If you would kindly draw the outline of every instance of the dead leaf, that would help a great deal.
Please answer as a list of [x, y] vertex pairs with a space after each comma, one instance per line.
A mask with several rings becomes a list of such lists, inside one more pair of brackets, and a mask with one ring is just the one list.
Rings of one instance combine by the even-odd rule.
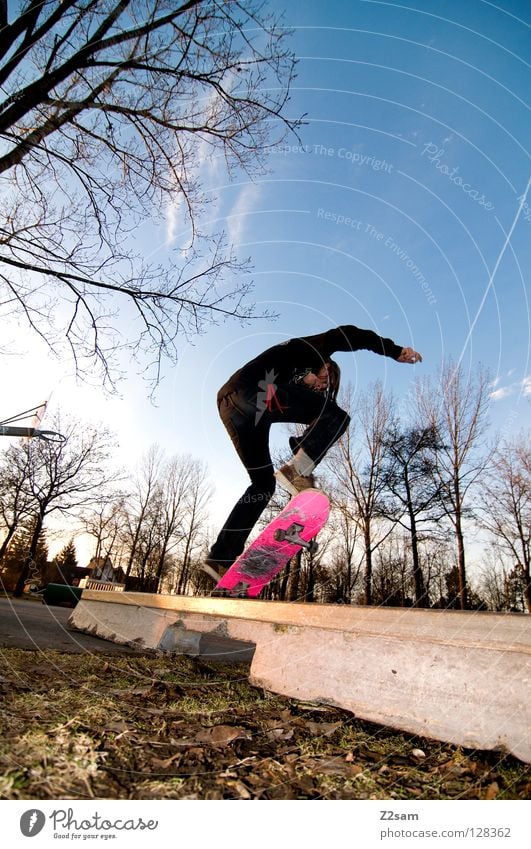
[[283, 728], [273, 728], [265, 734], [266, 739], [271, 742], [274, 742], [282, 740], [289, 740], [293, 738], [294, 732], [292, 728], [287, 729]]
[[237, 739], [251, 739], [251, 735], [245, 728], [224, 725], [220, 725], [209, 728], [206, 728], [197, 733], [195, 737], [195, 741], [201, 743], [217, 747], [229, 745]]
[[247, 800], [252, 798], [252, 794], [242, 781], [237, 780], [235, 781], [228, 781], [227, 785], [230, 789], [235, 791], [240, 799], [247, 799]]
[[[360, 750], [359, 754], [361, 758], [373, 761], [378, 762], [382, 761], [382, 753], [367, 749], [364, 748]], [[407, 759], [402, 758], [402, 763], [407, 763]]]
[[484, 796], [484, 800], [492, 800], [496, 798], [500, 790], [498, 783], [494, 781], [488, 787]]
[[340, 775], [346, 777], [354, 777], [360, 774], [363, 770], [361, 765], [348, 763], [343, 759], [338, 757], [336, 758], [316, 758], [304, 762], [305, 767], [320, 774], [331, 775]]
[[330, 723], [316, 722], [309, 720], [305, 720], [303, 725], [312, 735], [316, 736], [331, 737], [337, 730], [343, 726], [343, 722]]
[[181, 757], [181, 753], [176, 753], [168, 758], [163, 760], [156, 758], [152, 758], [151, 764], [154, 768], [159, 769], [167, 769], [173, 762]]

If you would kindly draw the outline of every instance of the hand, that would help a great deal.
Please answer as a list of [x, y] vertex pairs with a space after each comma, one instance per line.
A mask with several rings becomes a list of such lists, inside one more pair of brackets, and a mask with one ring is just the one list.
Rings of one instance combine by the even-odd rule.
[[410, 347], [404, 347], [397, 361], [403, 363], [413, 364], [418, 362], [422, 362], [422, 355]]

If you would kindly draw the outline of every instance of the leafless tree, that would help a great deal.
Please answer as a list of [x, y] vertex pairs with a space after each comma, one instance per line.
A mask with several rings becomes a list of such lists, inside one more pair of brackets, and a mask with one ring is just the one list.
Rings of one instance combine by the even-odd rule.
[[481, 441], [487, 427], [488, 375], [480, 368], [467, 376], [462, 366], [449, 360], [442, 365], [437, 383], [429, 379], [417, 383], [417, 399], [419, 418], [428, 427], [433, 426], [439, 434], [441, 446], [434, 454], [434, 476], [441, 489], [441, 503], [453, 527], [456, 543], [460, 609], [468, 608], [465, 539], [465, 521], [471, 507], [471, 498], [488, 462], [488, 454]]
[[144, 537], [144, 550], [146, 528], [156, 494], [163, 461], [163, 453], [159, 446], [153, 445], [142, 459], [138, 471], [134, 474], [129, 491], [124, 499], [123, 516], [123, 528], [122, 537], [126, 553], [125, 572], [126, 578], [130, 575]]
[[439, 522], [444, 515], [440, 495], [441, 484], [435, 478], [436, 453], [441, 447], [438, 434], [433, 425], [426, 427], [413, 427], [402, 429], [397, 425], [392, 427], [384, 438], [383, 477], [385, 492], [382, 501], [382, 513], [408, 531], [411, 550], [415, 606], [429, 606], [429, 599], [420, 554], [421, 543], [427, 526]]
[[496, 611], [525, 610], [526, 606], [524, 598], [522, 581], [516, 580], [515, 570], [507, 559], [507, 554], [495, 540], [484, 550], [478, 572], [478, 592], [485, 601], [489, 609]]
[[527, 610], [531, 614], [531, 576], [530, 572], [531, 552], [531, 449], [529, 433], [522, 433], [512, 441], [506, 440], [499, 445], [493, 456], [489, 471], [482, 488], [481, 511], [481, 523], [490, 533], [520, 573]]
[[[3, 215], [0, 230], [0, 310], [40, 336], [54, 353], [64, 353], [64, 340], [81, 375], [97, 366], [112, 385], [116, 366], [114, 355], [125, 347], [138, 356], [156, 382], [162, 356], [177, 357], [177, 340], [184, 334], [197, 334], [206, 323], [228, 315], [246, 319], [253, 311], [241, 265], [220, 233], [201, 233], [200, 215], [207, 198], [199, 178], [200, 165], [218, 159], [227, 169], [261, 169], [265, 150], [299, 125], [286, 114], [295, 61], [286, 44], [289, 33], [260, 0], [100, 0], [29, 0], [1, 6], [0, 77], [0, 136], [2, 140], [0, 167]], [[167, 210], [177, 208], [184, 235], [174, 257], [165, 264], [143, 260], [135, 246], [140, 225], [161, 220]], [[222, 291], [217, 285], [223, 273], [232, 272], [234, 282]]]
[[[19, 525], [5, 553], [0, 567], [1, 583], [5, 590], [14, 591], [22, 569], [28, 560], [28, 553], [33, 533], [32, 522], [28, 521]], [[31, 566], [26, 583], [41, 586], [45, 583], [49, 569], [49, 553], [46, 535], [46, 529], [44, 529], [38, 540], [30, 566]]]
[[389, 529], [377, 529], [380, 512], [380, 501], [384, 485], [382, 466], [385, 436], [393, 418], [393, 400], [385, 395], [381, 383], [377, 382], [365, 393], [355, 399], [350, 386], [340, 400], [341, 407], [351, 414], [351, 426], [327, 456], [326, 463], [332, 474], [340, 494], [340, 503], [352, 505], [352, 518], [358, 525], [363, 542], [364, 570], [364, 592], [366, 604], [372, 604], [372, 583], [373, 553], [389, 533]]
[[[189, 570], [195, 535], [200, 520], [201, 504], [199, 477], [203, 483], [205, 471], [201, 464], [188, 455], [176, 455], [165, 462], [156, 485], [149, 511], [145, 521], [141, 539], [148, 540], [141, 564], [141, 573], [145, 575], [145, 568], [151, 560], [150, 572], [159, 592], [169, 570], [180, 568], [181, 576]], [[182, 564], [179, 548], [184, 548]], [[178, 591], [182, 589], [180, 584]]]
[[185, 502], [190, 483], [190, 472], [188, 458], [173, 457], [164, 464], [156, 490], [153, 506], [153, 518], [155, 549], [154, 576], [159, 588], [167, 563], [168, 557], [183, 538], [183, 521], [185, 510]]
[[113, 482], [113, 475], [109, 470], [108, 462], [111, 452], [112, 438], [107, 429], [88, 426], [74, 419], [61, 418], [57, 415], [50, 419], [51, 426], [66, 437], [63, 442], [51, 442], [35, 439], [20, 442], [17, 450], [13, 455], [13, 471], [19, 476], [27, 498], [31, 499], [32, 506], [31, 515], [32, 530], [27, 559], [16, 584], [15, 595], [21, 595], [47, 517], [54, 512], [64, 516], [78, 514], [89, 506], [104, 499], [106, 490]]
[[20, 452], [18, 445], [11, 445], [0, 454], [0, 529], [3, 534], [3, 538], [0, 547], [0, 564], [2, 563], [5, 555], [17, 531], [30, 516], [33, 505], [33, 499], [26, 486], [26, 479], [29, 472], [29, 456]]
[[207, 517], [207, 503], [210, 490], [205, 465], [189, 455], [175, 455], [167, 459], [160, 447], [153, 445], [141, 462], [138, 470], [133, 476], [129, 490], [123, 498], [120, 510], [123, 524], [121, 538], [125, 576], [134, 580], [142, 590], [159, 591], [166, 586], [179, 593], [186, 593], [191, 582], [193, 562], [198, 548], [202, 547]]
[[[410, 607], [415, 606], [415, 584], [411, 566], [411, 536], [398, 526], [377, 550], [374, 571], [374, 602], [386, 606], [401, 606]], [[424, 538], [419, 544], [419, 556], [423, 566], [423, 579], [425, 590], [425, 602], [423, 606], [436, 607], [447, 607], [447, 578], [449, 571], [449, 553], [447, 545], [439, 539]]]
[[181, 533], [180, 552], [177, 558], [178, 579], [176, 586], [176, 593], [188, 593], [193, 577], [195, 558], [204, 545], [208, 515], [208, 502], [212, 491], [207, 476], [207, 470], [204, 464], [187, 456], [186, 461], [186, 490], [184, 494], [183, 511], [181, 518]]
[[393, 533], [380, 545], [375, 554], [375, 560], [373, 572], [373, 603], [384, 606], [412, 606], [414, 594], [414, 583], [412, 577], [408, 547], [408, 536], [395, 528]]
[[355, 509], [350, 498], [346, 497], [344, 490], [336, 490], [331, 486], [326, 490], [331, 496], [332, 510], [327, 526], [327, 531], [331, 538], [329, 549], [328, 565], [330, 576], [330, 584], [329, 593], [331, 602], [339, 600], [345, 603], [350, 604], [356, 593], [360, 579], [363, 560], [359, 555], [358, 547], [359, 537], [359, 529]]
[[119, 560], [117, 554], [120, 549], [123, 524], [123, 497], [121, 493], [109, 495], [109, 499], [100, 504], [95, 505], [93, 509], [86, 512], [82, 522], [83, 531], [89, 536], [95, 539], [94, 559], [104, 562], [108, 559], [115, 561]]
[[444, 599], [447, 588], [446, 576], [449, 570], [449, 565], [452, 561], [452, 552], [447, 540], [447, 533], [441, 540], [441, 533], [438, 527], [435, 533], [423, 539], [421, 549], [421, 556], [427, 596], [432, 606], [438, 607], [445, 606]]

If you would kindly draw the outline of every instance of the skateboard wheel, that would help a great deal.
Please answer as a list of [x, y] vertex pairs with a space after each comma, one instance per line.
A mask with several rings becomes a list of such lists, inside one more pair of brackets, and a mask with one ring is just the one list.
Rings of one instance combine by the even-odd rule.
[[210, 594], [211, 597], [215, 597], [224, 598], [229, 597], [230, 593], [229, 590], [225, 589], [226, 588], [221, 588], [219, 589], [214, 589]]
[[314, 540], [312, 540], [309, 545], [308, 550], [310, 554], [314, 554], [318, 549], [319, 548], [319, 544]]
[[286, 537], [286, 531], [280, 528], [275, 530], [274, 535], [274, 539], [277, 541], [284, 541]]

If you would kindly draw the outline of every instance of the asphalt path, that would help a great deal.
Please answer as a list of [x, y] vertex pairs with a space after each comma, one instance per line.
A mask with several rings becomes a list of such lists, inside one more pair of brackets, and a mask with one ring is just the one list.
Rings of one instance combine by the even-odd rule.
[[[125, 646], [71, 629], [67, 624], [73, 609], [43, 604], [39, 597], [16, 599], [4, 596], [0, 601], [0, 647], [11, 647], [38, 651], [49, 649], [65, 652], [78, 653], [88, 653], [152, 655], [153, 650]], [[201, 635], [196, 649], [190, 653], [184, 647], [175, 649], [177, 653], [198, 654], [205, 659], [215, 662], [236, 663], [246, 663], [251, 661], [255, 648], [253, 644], [231, 639], [215, 633]]]
[[0, 599], [0, 646], [36, 650], [54, 649], [58, 651], [80, 653], [146, 654], [145, 651], [120, 645], [94, 636], [70, 629], [67, 623], [73, 609], [56, 606], [48, 606], [39, 599], [17, 599], [4, 597]]

